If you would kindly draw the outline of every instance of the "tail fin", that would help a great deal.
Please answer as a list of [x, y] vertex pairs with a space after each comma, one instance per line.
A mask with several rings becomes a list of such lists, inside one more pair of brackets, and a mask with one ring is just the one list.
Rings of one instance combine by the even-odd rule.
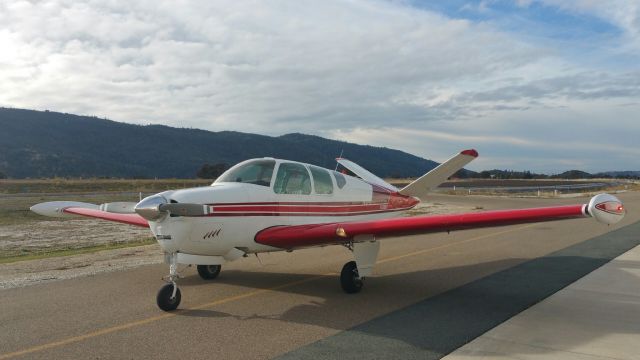
[[422, 176], [399, 191], [402, 195], [415, 196], [421, 198], [425, 196], [430, 190], [436, 187], [448, 179], [452, 175], [477, 157], [478, 155], [477, 150], [469, 149], [461, 152]]

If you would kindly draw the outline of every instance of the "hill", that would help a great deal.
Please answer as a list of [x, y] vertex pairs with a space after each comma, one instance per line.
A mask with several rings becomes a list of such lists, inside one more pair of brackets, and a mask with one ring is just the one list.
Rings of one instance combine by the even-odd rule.
[[335, 167], [335, 158], [343, 151], [345, 157], [358, 163], [379, 176], [409, 177], [420, 175], [435, 167], [437, 163], [401, 151], [380, 147], [366, 146], [297, 133], [274, 137], [230, 131], [213, 132], [195, 129], [179, 128], [157, 125], [134, 125], [96, 118], [55, 112], [0, 108], [0, 172], [14, 178], [39, 177], [85, 177], [192, 178], [203, 164], [227, 163], [232, 165], [246, 159], [267, 156], [305, 162], [329, 168]]
[[551, 178], [566, 179], [588, 179], [593, 177], [593, 175], [589, 173], [579, 170], [570, 170], [559, 174], [553, 175], [552, 174]]
[[636, 179], [640, 179], [640, 171], [608, 171], [610, 172], [606, 172], [595, 174], [594, 177], [598, 177], [605, 178], [610, 177], [615, 178]]

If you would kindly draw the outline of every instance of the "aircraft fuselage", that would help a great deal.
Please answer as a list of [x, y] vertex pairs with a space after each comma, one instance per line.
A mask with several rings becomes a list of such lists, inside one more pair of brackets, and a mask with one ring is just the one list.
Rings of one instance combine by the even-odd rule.
[[[199, 217], [166, 216], [158, 221], [149, 221], [151, 230], [165, 252], [170, 253], [176, 252], [209, 256], [223, 256], [235, 248], [247, 253], [277, 251], [282, 249], [256, 243], [254, 239], [258, 231], [274, 226], [325, 223], [333, 221], [356, 221], [394, 217], [415, 206], [419, 201], [415, 198], [398, 194], [391, 190], [367, 183], [358, 178], [315, 167], [310, 171], [310, 165], [288, 161], [269, 159], [274, 165], [270, 180], [259, 184], [244, 182], [216, 181], [212, 186], [164, 192], [153, 196], [162, 196], [167, 202], [204, 204], [210, 208], [210, 214]], [[298, 172], [305, 169], [309, 184], [304, 186], [296, 179], [298, 185], [283, 187], [281, 165], [290, 166], [297, 165]], [[319, 184], [318, 177], [324, 177], [325, 184]], [[246, 161], [229, 170], [242, 166]]]

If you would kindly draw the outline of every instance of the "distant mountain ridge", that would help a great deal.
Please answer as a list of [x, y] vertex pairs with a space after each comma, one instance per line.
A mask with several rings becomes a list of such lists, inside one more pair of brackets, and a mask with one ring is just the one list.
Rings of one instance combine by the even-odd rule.
[[246, 159], [260, 157], [273, 157], [305, 162], [329, 168], [335, 167], [335, 158], [341, 153], [381, 177], [408, 177], [419, 176], [435, 167], [438, 163], [397, 150], [326, 139], [321, 137], [296, 133], [276, 137], [229, 131], [214, 132], [196, 129], [176, 128], [159, 125], [134, 125], [98, 118], [46, 111], [0, 108], [0, 171], [12, 178], [41, 177], [125, 177], [192, 178], [203, 164], [227, 163], [231, 165]]

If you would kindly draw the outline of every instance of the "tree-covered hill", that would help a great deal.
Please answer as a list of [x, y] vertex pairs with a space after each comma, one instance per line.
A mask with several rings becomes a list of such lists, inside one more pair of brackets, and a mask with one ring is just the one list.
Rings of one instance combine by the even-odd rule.
[[296, 133], [275, 137], [229, 131], [215, 132], [155, 125], [144, 126], [121, 123], [104, 119], [46, 111], [0, 108], [0, 172], [14, 178], [37, 177], [100, 177], [193, 178], [203, 164], [226, 163], [232, 165], [245, 159], [266, 156], [300, 161], [331, 168], [335, 166], [335, 159], [340, 153], [380, 176], [410, 177], [420, 175], [436, 166], [435, 162], [393, 149], [360, 145]]

